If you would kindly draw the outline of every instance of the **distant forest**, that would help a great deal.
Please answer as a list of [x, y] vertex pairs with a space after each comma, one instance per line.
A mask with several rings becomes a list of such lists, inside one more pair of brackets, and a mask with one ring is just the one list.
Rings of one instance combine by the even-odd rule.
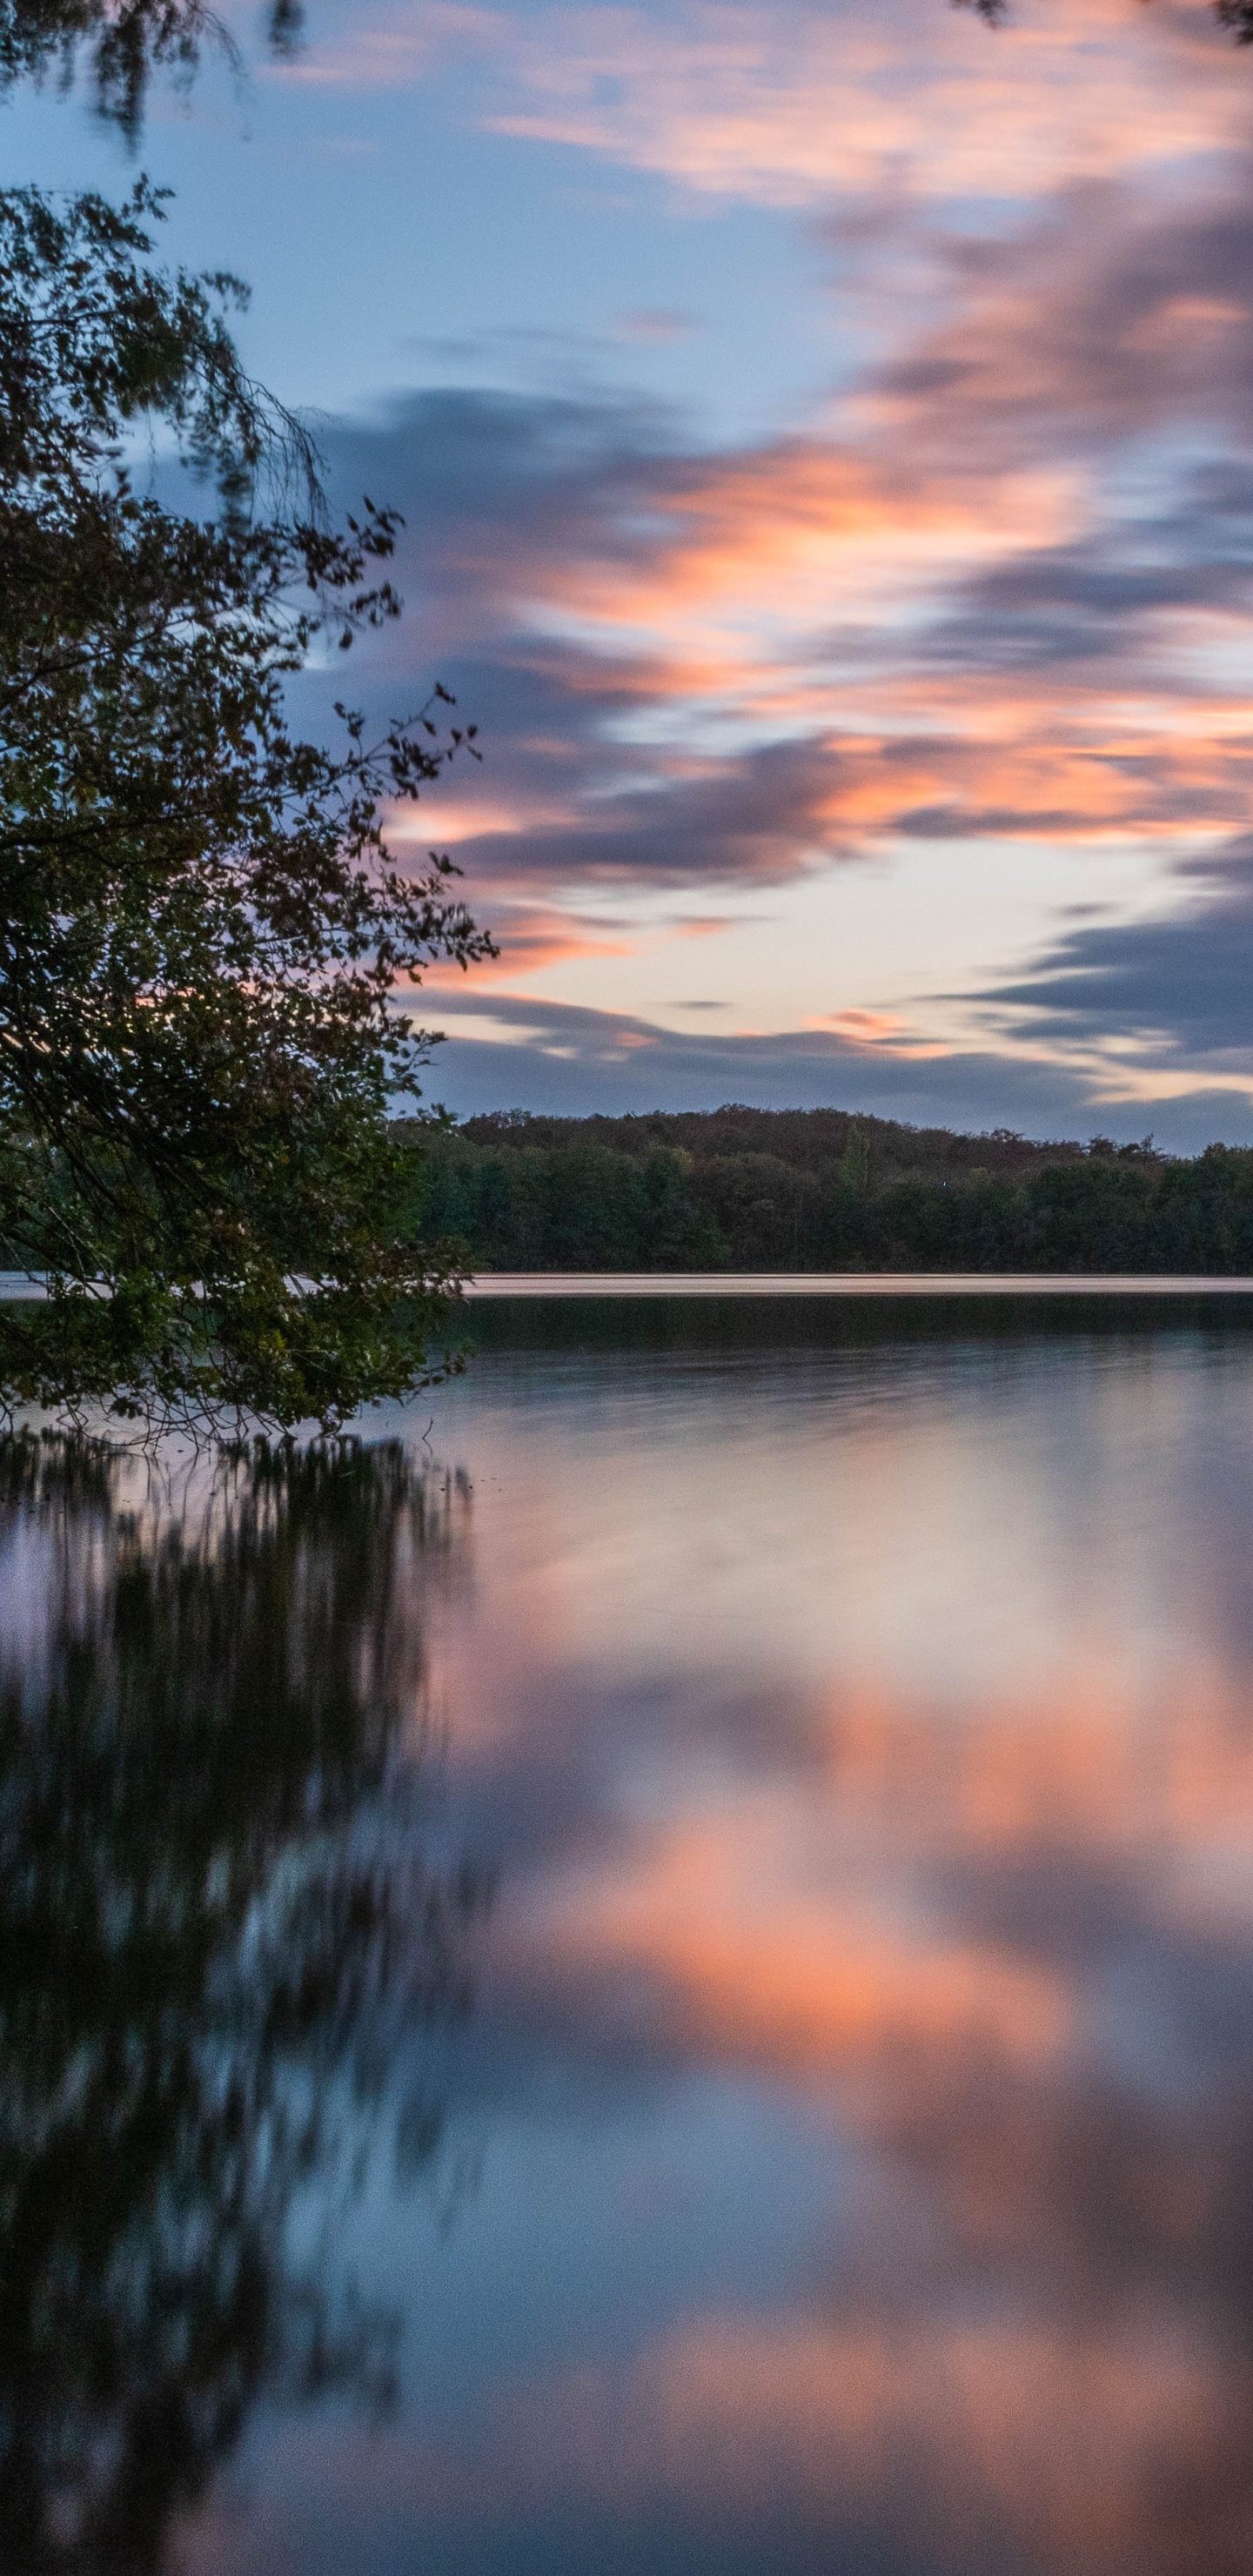
[[828, 1110], [767, 1111], [729, 1105], [715, 1112], [563, 1119], [506, 1111], [477, 1116], [437, 1134], [400, 1122], [417, 1147], [405, 1185], [404, 1228], [414, 1239], [452, 1241], [471, 1269], [528, 1271], [847, 1270], [1253, 1273], [1253, 1151], [1211, 1145], [1196, 1159], [1169, 1158], [1145, 1142], [1030, 1142], [1006, 1128], [971, 1136]]

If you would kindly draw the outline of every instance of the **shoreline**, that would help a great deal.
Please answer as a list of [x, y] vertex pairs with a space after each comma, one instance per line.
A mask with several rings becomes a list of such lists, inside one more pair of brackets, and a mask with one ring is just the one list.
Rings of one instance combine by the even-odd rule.
[[466, 1279], [462, 1292], [463, 1300], [569, 1298], [860, 1297], [1097, 1296], [1177, 1297], [1182, 1296], [1253, 1296], [1253, 1277], [1173, 1274], [885, 1273], [591, 1273], [482, 1273]]

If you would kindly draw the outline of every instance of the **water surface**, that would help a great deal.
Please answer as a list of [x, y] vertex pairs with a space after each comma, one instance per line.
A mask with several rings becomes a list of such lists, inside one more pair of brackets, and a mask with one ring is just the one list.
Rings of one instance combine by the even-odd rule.
[[[1234, 1312], [1137, 1323], [1118, 1310], [952, 1316], [657, 1304], [624, 1310], [484, 1307], [476, 1362], [348, 1482], [128, 1496], [17, 1478], [8, 1501], [8, 1681], [9, 1943], [25, 1926], [25, 1980], [9, 1974], [9, 2176], [29, 2294], [4, 2310], [7, 2412], [42, 2480], [49, 2562], [305, 2576], [728, 2576], [821, 2569], [865, 2576], [1169, 2576], [1253, 2565], [1253, 1337]], [[186, 2475], [143, 2483], [158, 2426], [184, 2442]]]

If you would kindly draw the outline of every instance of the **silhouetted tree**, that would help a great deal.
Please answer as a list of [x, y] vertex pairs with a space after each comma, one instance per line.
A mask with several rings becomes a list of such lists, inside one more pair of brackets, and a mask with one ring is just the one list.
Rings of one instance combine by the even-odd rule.
[[[140, 130], [150, 77], [163, 69], [184, 83], [192, 77], [207, 46], [218, 52], [237, 73], [243, 65], [239, 48], [226, 23], [202, 0], [0, 0], [0, 85], [7, 87], [21, 77], [40, 79], [55, 70], [63, 86], [71, 85], [78, 57], [86, 55], [97, 111], [133, 141]], [[304, 15], [302, 0], [269, 0], [265, 24], [270, 48], [279, 57], [290, 56], [298, 46]]]
[[[50, 1277], [51, 1303], [0, 1308], [0, 1402], [109, 1403], [122, 1413], [337, 1426], [363, 1401], [422, 1381], [424, 1331], [447, 1284], [447, 1264], [399, 1242], [390, 1219], [396, 1164], [386, 1111], [397, 1090], [415, 1090], [426, 1046], [390, 996], [436, 955], [465, 964], [491, 947], [449, 891], [449, 860], [411, 878], [395, 866], [381, 832], [383, 800], [414, 799], [469, 737], [440, 737], [429, 713], [371, 743], [348, 710], [338, 753], [295, 738], [288, 726], [283, 683], [321, 639], [342, 645], [400, 607], [378, 566], [393, 550], [394, 517], [370, 504], [341, 536], [320, 519], [309, 443], [245, 375], [222, 317], [233, 281], [162, 273], [149, 257], [159, 198], [142, 182], [122, 211], [91, 195], [59, 205], [35, 189], [0, 193], [0, 1227], [11, 1260]], [[125, 465], [125, 440], [143, 419], [162, 428], [220, 492], [212, 521], [138, 494]], [[253, 510], [282, 470], [295, 503]]]

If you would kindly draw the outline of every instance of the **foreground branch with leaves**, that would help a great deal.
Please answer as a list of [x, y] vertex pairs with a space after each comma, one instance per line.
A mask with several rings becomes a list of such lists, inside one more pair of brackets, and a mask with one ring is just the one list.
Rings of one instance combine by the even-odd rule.
[[[142, 125], [149, 81], [154, 72], [167, 72], [182, 86], [194, 77], [206, 46], [227, 64], [238, 79], [245, 67], [242, 52], [231, 30], [207, 0], [0, 0], [0, 91], [23, 79], [43, 80], [52, 72], [64, 89], [71, 88], [80, 56], [85, 56], [97, 114], [134, 142]], [[303, 0], [266, 0], [265, 32], [271, 54], [281, 59], [298, 50], [303, 22]]]
[[[388, 1102], [416, 1086], [428, 1045], [391, 997], [436, 957], [465, 964], [491, 950], [450, 887], [451, 863], [435, 855], [416, 880], [400, 872], [382, 836], [384, 806], [415, 798], [457, 753], [473, 755], [472, 731], [439, 730], [430, 709], [371, 744], [361, 718], [344, 707], [337, 753], [296, 738], [287, 721], [284, 681], [310, 657], [396, 615], [400, 602], [380, 570], [393, 550], [395, 517], [371, 504], [339, 534], [324, 523], [308, 440], [245, 376], [224, 319], [237, 282], [163, 274], [150, 259], [159, 198], [142, 182], [122, 210], [88, 195], [60, 205], [33, 189], [0, 194], [0, 1226], [8, 1262], [48, 1277], [48, 1302], [0, 1305], [0, 1398], [200, 1424], [341, 1422], [363, 1402], [422, 1382], [424, 1331], [451, 1282], [445, 1262], [396, 1239]], [[216, 489], [215, 516], [169, 509], [127, 469], [136, 426], [147, 421]]]

